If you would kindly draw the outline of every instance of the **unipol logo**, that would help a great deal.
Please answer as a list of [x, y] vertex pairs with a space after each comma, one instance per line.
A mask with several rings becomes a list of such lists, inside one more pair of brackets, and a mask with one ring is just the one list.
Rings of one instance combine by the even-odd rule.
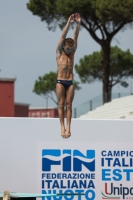
[[62, 171], [68, 172], [73, 171], [82, 171], [82, 167], [84, 166], [88, 170], [92, 172], [96, 171], [95, 170], [95, 150], [86, 150], [86, 155], [85, 155], [80, 151], [76, 149], [77, 150], [63, 149], [65, 150], [55, 149], [43, 149], [42, 152], [42, 171], [50, 171], [52, 170], [54, 166], [60, 166], [62, 167]]

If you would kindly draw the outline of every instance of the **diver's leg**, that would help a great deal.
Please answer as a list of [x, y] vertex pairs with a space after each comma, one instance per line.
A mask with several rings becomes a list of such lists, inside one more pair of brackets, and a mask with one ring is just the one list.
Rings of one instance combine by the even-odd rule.
[[70, 137], [71, 134], [70, 129], [71, 124], [72, 110], [72, 102], [74, 98], [74, 85], [73, 85], [69, 86], [69, 87], [66, 91], [66, 117], [67, 121], [66, 130], [66, 136], [67, 138]]
[[61, 135], [64, 139], [65, 137], [65, 131], [64, 116], [64, 111], [65, 97], [65, 89], [63, 85], [59, 83], [56, 83], [56, 94], [58, 102], [58, 113], [60, 121], [61, 127]]

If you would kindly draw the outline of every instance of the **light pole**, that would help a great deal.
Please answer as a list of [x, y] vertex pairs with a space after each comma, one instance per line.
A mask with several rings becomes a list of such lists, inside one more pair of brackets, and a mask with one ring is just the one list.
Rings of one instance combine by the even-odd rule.
[[46, 97], [46, 116], [47, 118], [48, 108], [48, 97]]
[[130, 93], [132, 96], [132, 81], [130, 81]]

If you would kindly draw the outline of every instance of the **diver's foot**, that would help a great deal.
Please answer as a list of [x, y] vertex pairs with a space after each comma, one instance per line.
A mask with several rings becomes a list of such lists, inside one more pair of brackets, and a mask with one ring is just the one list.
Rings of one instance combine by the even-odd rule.
[[61, 131], [61, 136], [64, 138], [66, 138], [65, 128], [62, 128]]
[[71, 132], [68, 128], [66, 131], [66, 138], [69, 138], [71, 136]]

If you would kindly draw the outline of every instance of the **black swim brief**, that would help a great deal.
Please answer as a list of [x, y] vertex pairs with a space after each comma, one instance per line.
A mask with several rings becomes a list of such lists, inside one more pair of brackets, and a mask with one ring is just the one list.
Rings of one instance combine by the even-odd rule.
[[57, 80], [56, 83], [58, 83], [62, 84], [65, 88], [66, 89], [70, 86], [74, 84], [74, 81], [72, 80]]

